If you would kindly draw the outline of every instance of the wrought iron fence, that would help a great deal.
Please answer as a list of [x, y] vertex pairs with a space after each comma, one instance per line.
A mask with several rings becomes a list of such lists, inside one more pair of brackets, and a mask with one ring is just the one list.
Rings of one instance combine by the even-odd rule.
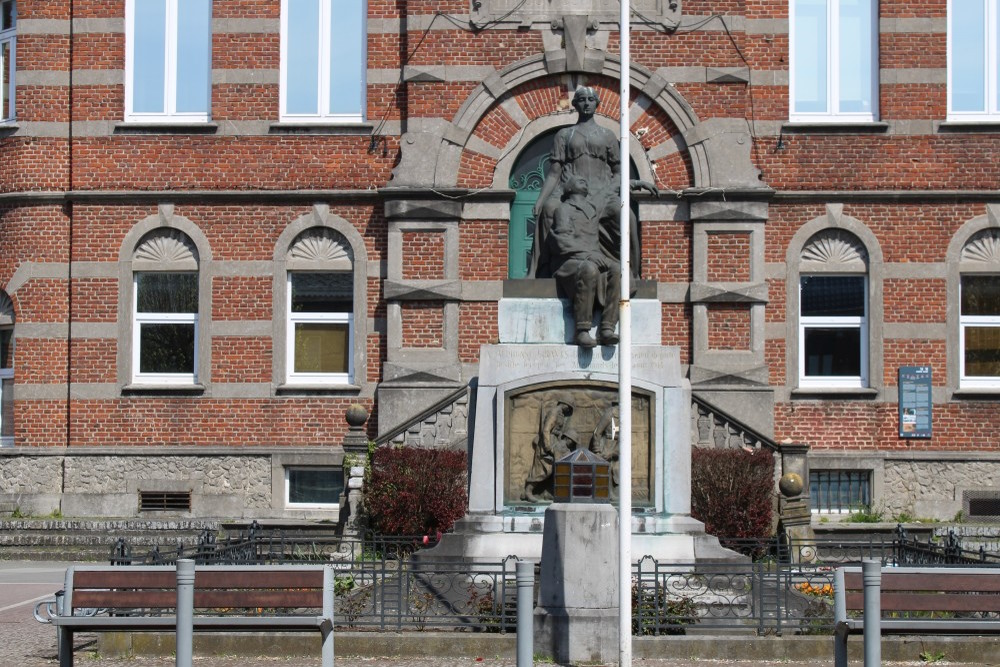
[[638, 562], [633, 569], [633, 635], [659, 635], [684, 634], [690, 629], [751, 633], [759, 635], [791, 633], [804, 634], [827, 632], [833, 627], [833, 568], [826, 566], [802, 566], [770, 562], [662, 563], [647, 556]]
[[[1000, 555], [964, 550], [954, 536], [940, 542], [914, 540], [901, 527], [894, 533], [853, 540], [820, 540], [796, 541], [782, 539], [730, 542], [726, 546], [756, 557], [722, 562], [660, 562], [646, 555], [633, 567], [633, 632], [637, 635], [685, 634], [693, 629], [756, 634], [805, 634], [829, 632], [833, 624], [833, 571], [838, 566], [876, 557], [887, 564], [933, 565], [978, 563], [997, 566]], [[253, 525], [245, 531], [219, 539], [214, 533], [203, 533], [197, 544], [168, 549], [152, 548], [136, 558], [124, 540], [117, 541], [112, 554], [112, 564], [166, 564], [185, 556], [209, 564], [254, 564], [307, 562], [331, 562], [337, 571], [335, 592], [338, 624], [348, 628], [397, 631], [433, 628], [488, 632], [513, 632], [516, 622], [515, 555], [496, 562], [473, 563], [437, 558], [421, 548], [434, 543], [432, 538], [388, 538], [370, 535], [350, 539], [334, 535], [305, 537]]]

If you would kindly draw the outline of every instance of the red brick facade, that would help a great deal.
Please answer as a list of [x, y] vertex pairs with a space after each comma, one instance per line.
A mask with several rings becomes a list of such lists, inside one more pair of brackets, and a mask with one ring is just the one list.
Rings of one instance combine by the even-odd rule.
[[[569, 100], [578, 82], [595, 87], [606, 123], [618, 121], [617, 33], [606, 20], [584, 38], [588, 53], [600, 53], [604, 64], [578, 72], [551, 63], [566, 56], [563, 34], [544, 20], [468, 29], [469, 3], [368, 0], [366, 122], [356, 127], [287, 128], [279, 120], [280, 0], [213, 0], [211, 122], [196, 128], [135, 126], [125, 122], [125, 0], [18, 0], [16, 120], [0, 128], [0, 285], [10, 297], [15, 335], [12, 445], [26, 452], [42, 447], [338, 447], [346, 432], [345, 409], [359, 402], [372, 413], [367, 436], [410, 415], [386, 413], [378, 399], [387, 368], [417, 368], [422, 357], [455, 371], [438, 375], [445, 390], [469, 381], [481, 345], [498, 342], [497, 305], [507, 278], [510, 162], [531, 137], [574, 122]], [[729, 390], [771, 390], [770, 412], [756, 425], [766, 437], [808, 443], [816, 450], [1000, 453], [995, 392], [963, 392], [959, 378], [958, 282], [962, 249], [974, 232], [1000, 224], [1000, 134], [990, 127], [947, 127], [945, 1], [880, 3], [883, 31], [878, 41], [879, 119], [858, 128], [789, 125], [788, 2], [685, 2], [682, 30], [634, 26], [631, 59], [643, 78], [632, 85], [633, 162], [663, 191], [655, 205], [670, 212], [641, 220], [643, 279], [656, 282], [663, 345], [679, 347], [682, 366], [721, 375], [714, 353], [743, 353]], [[367, 299], [354, 310], [359, 366], [349, 387], [295, 390], [285, 387], [284, 276], [274, 277], [290, 248], [292, 227], [318, 212], [361, 240], [350, 248]], [[131, 387], [131, 273], [140, 222], [154, 229], [157, 215], [192, 238], [203, 286], [197, 391]], [[802, 253], [816, 232], [845, 228], [862, 244], [870, 285], [867, 387], [865, 392], [803, 392], [799, 389], [797, 276], [811, 271]], [[736, 147], [759, 172], [759, 185], [710, 186], [699, 149], [714, 120], [733, 121], [750, 139]], [[897, 432], [897, 369], [912, 364], [933, 369], [933, 438], [904, 441]], [[442, 132], [434, 169], [398, 186], [392, 170], [409, 165], [405, 132]], [[454, 218], [391, 213], [396, 200], [457, 206]], [[697, 211], [709, 206], [721, 211], [699, 221]], [[692, 391], [708, 386], [692, 369]], [[654, 73], [666, 82], [652, 95]], [[437, 181], [450, 167], [452, 183]]]

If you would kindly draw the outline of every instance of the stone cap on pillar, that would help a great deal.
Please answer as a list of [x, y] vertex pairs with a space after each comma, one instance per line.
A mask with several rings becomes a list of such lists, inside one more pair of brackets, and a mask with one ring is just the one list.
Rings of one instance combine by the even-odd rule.
[[347, 408], [345, 415], [345, 419], [348, 425], [348, 432], [345, 436], [343, 442], [343, 448], [346, 453], [367, 453], [368, 449], [368, 439], [364, 426], [368, 419], [369, 413], [365, 407], [359, 404], [353, 404]]

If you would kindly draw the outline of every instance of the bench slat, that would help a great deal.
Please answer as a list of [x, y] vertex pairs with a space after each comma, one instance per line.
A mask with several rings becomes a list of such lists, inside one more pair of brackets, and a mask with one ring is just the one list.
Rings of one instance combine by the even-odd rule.
[[160, 570], [132, 570], [122, 567], [96, 570], [90, 569], [77, 569], [74, 573], [74, 588], [174, 588], [176, 584], [176, 574], [173, 568]]
[[[250, 629], [300, 630], [313, 630], [322, 626], [326, 620], [320, 616], [194, 616], [193, 621], [193, 629], [207, 631]], [[174, 630], [176, 626], [176, 616], [151, 617], [147, 616], [125, 617], [90, 616], [92, 617], [53, 617], [53, 625], [81, 630]]]
[[177, 595], [174, 590], [74, 590], [72, 598], [72, 609], [93, 608], [116, 608], [123, 609], [146, 608], [154, 609], [171, 608], [176, 606]]
[[[898, 590], [919, 591], [917, 590], [1000, 592], [1000, 578], [992, 571], [971, 572], [967, 570], [960, 572], [949, 572], [941, 567], [941, 573], [935, 572], [933, 577], [929, 577], [927, 573], [882, 571], [881, 588], [885, 590]], [[852, 571], [845, 571], [844, 578], [846, 590], [863, 590], [863, 582], [860, 572]]]
[[276, 590], [235, 591], [218, 590], [208, 591], [196, 590], [194, 594], [194, 608], [275, 608], [322, 607], [322, 591]]
[[[980, 619], [976, 620], [960, 619], [881, 619], [880, 628], [883, 634], [913, 634], [917, 633], [938, 634], [973, 634], [992, 635], [1000, 631], [1000, 619]], [[863, 619], [849, 619], [838, 624], [847, 629], [849, 634], [863, 634]]]
[[307, 588], [322, 589], [323, 583], [323, 571], [314, 569], [292, 570], [283, 570], [263, 573], [257, 571], [196, 569], [195, 588], [230, 588], [253, 589], [286, 588]]
[[[310, 590], [306, 591], [294, 590], [236, 590], [232, 591], [220, 590], [196, 590], [194, 594], [194, 604], [196, 608], [277, 608], [322, 607], [322, 591]], [[176, 592], [159, 590], [78, 590], [73, 593], [72, 604], [74, 609], [99, 608], [133, 609], [142, 608], [157, 609], [172, 608], [176, 606]]]

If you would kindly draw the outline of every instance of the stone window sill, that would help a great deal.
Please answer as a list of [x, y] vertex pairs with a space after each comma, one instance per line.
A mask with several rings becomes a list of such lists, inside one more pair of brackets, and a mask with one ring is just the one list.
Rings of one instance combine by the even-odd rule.
[[372, 134], [375, 125], [368, 123], [332, 123], [274, 122], [269, 125], [269, 134], [331, 135], [366, 136]]
[[781, 134], [873, 134], [887, 132], [889, 125], [885, 122], [786, 122], [781, 125]]
[[1000, 133], [1000, 118], [994, 121], [945, 121], [937, 125], [939, 133]]
[[282, 394], [289, 394], [300, 393], [305, 394], [328, 393], [358, 393], [361, 389], [360, 385], [348, 384], [331, 384], [287, 383], [279, 385], [276, 389], [277, 393]]
[[984, 398], [995, 399], [1000, 397], [1000, 387], [979, 387], [977, 388], [962, 388], [955, 390], [952, 394], [953, 398], [958, 399], [969, 399]]
[[873, 388], [829, 387], [798, 387], [791, 390], [791, 397], [796, 398], [874, 398], [879, 394], [878, 390]]
[[115, 123], [114, 134], [215, 134], [218, 130], [218, 124], [213, 122], [182, 123], [178, 122], [170, 123], [124, 122]]
[[181, 384], [177, 385], [171, 384], [139, 383], [125, 385], [122, 389], [122, 393], [135, 394], [149, 393], [172, 394], [200, 394], [204, 392], [206, 388], [203, 384], [198, 383], [192, 384]]

